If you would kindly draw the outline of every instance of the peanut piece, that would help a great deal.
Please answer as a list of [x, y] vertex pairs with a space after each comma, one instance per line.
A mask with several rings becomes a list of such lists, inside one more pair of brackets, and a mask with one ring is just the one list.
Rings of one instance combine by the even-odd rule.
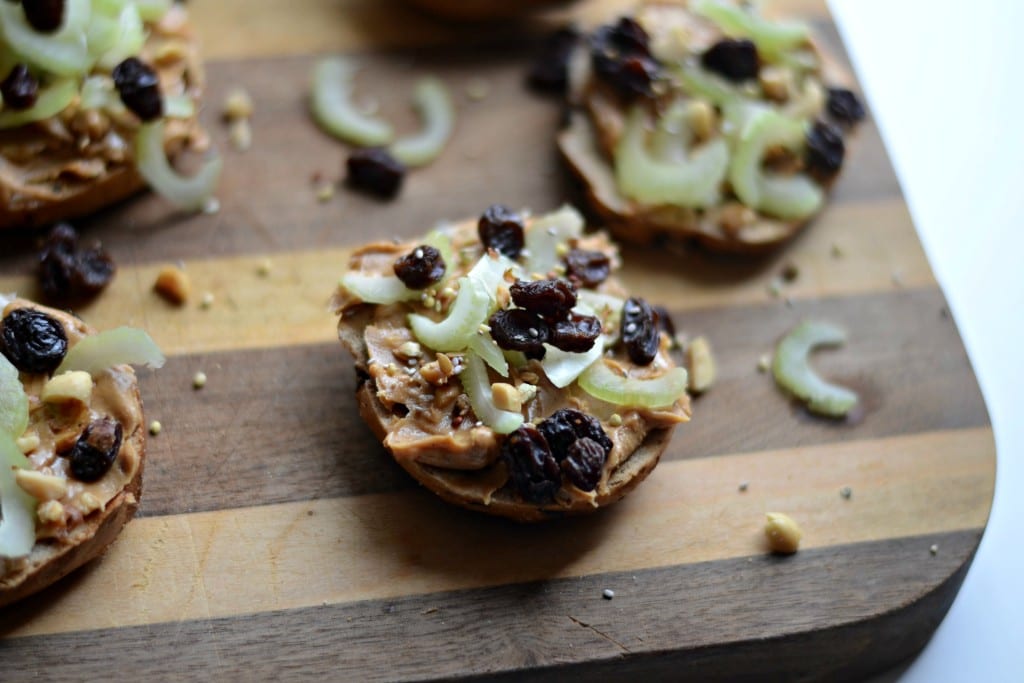
[[252, 145], [252, 129], [248, 119], [244, 118], [232, 119], [229, 128], [229, 139], [233, 147], [238, 151], [246, 151], [250, 149]]
[[759, 71], [759, 78], [762, 89], [766, 97], [772, 100], [782, 102], [788, 99], [793, 88], [792, 75], [788, 70], [778, 66], [766, 66]]
[[424, 380], [435, 386], [440, 386], [447, 384], [448, 376], [444, 374], [437, 361], [432, 361], [421, 366], [419, 371]]
[[495, 406], [499, 409], [514, 412], [519, 412], [522, 407], [522, 397], [518, 389], [513, 385], [506, 383], [496, 383], [491, 385], [492, 396]]
[[88, 406], [93, 387], [93, 380], [88, 372], [80, 371], [69, 371], [53, 377], [47, 381], [41, 393], [41, 399], [44, 403], [53, 404], [78, 402]]
[[97, 510], [101, 509], [103, 505], [99, 498], [89, 492], [83, 492], [78, 499], [78, 505], [84, 515], [87, 515]]
[[227, 95], [224, 102], [224, 115], [226, 119], [233, 120], [243, 119], [251, 117], [253, 110], [253, 104], [250, 96], [243, 88], [233, 88]]
[[447, 377], [449, 377], [454, 374], [454, 365], [450, 357], [442, 353], [436, 353], [436, 359], [442, 373]]
[[23, 454], [29, 454], [41, 446], [41, 440], [39, 436], [36, 432], [29, 432], [16, 439], [16, 444]]
[[713, 107], [707, 102], [703, 100], [694, 100], [687, 105], [686, 110], [686, 119], [691, 129], [700, 140], [708, 139], [715, 132], [716, 116]]
[[705, 337], [701, 336], [694, 339], [687, 348], [687, 362], [689, 373], [689, 389], [696, 393], [701, 393], [710, 388], [714, 381], [716, 374], [716, 368], [710, 345]]
[[410, 359], [419, 357], [421, 354], [421, 347], [417, 342], [411, 341], [407, 341], [400, 345], [395, 352], [398, 357], [405, 359]]
[[784, 513], [771, 512], [766, 515], [767, 519], [765, 527], [765, 532], [771, 551], [776, 553], [791, 554], [797, 552], [803, 533], [801, 529], [793, 519]]
[[17, 469], [15, 473], [15, 481], [21, 489], [39, 501], [46, 501], [57, 500], [66, 495], [68, 487], [66, 480], [60, 477], [28, 469]]
[[183, 305], [189, 298], [191, 291], [191, 284], [186, 272], [174, 266], [167, 266], [161, 269], [154, 284], [154, 291], [170, 303], [177, 305]]
[[65, 523], [65, 513], [64, 506], [59, 502], [55, 500], [50, 500], [40, 504], [37, 509], [37, 516], [42, 523], [63, 526]]

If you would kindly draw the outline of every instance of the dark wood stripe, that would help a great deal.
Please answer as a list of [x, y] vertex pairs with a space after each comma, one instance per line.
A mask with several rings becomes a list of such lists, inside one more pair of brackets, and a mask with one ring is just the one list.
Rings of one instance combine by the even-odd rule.
[[[986, 409], [951, 320], [942, 316], [943, 299], [937, 290], [903, 291], [795, 303], [792, 310], [781, 303], [691, 312], [674, 316], [680, 329], [709, 336], [717, 356], [720, 376], [713, 390], [695, 402], [695, 418], [678, 430], [666, 455], [668, 459], [701, 457], [987, 425]], [[353, 395], [355, 380], [347, 354], [336, 344], [175, 357], [158, 373], [142, 372], [142, 387], [149, 419], [161, 420], [165, 430], [150, 441], [142, 514], [152, 515], [401, 490], [414, 484], [391, 460], [358, 417]], [[850, 341], [844, 349], [819, 353], [814, 363], [829, 377], [855, 387], [863, 396], [864, 412], [853, 421], [839, 423], [811, 417], [780, 394], [769, 375], [757, 372], [757, 361], [790, 326], [804, 317], [827, 318], [849, 329]], [[210, 378], [202, 391], [185, 390], [198, 369]]]
[[[455, 676], [503, 680], [527, 675], [538, 680], [610, 680], [625, 674], [634, 680], [780, 680], [808, 675], [840, 681], [878, 672], [918, 652], [953, 599], [982, 533], [980, 528], [956, 532], [808, 550], [787, 558], [763, 555], [674, 567], [336, 605], [226, 618], [3, 640], [0, 645], [6, 671], [28, 678], [43, 675], [49, 680], [164, 680], [171, 675], [240, 680], [254, 670], [264, 679], [297, 680], [328, 670], [336, 680], [440, 679]], [[20, 604], [25, 613], [45, 608], [46, 594]], [[114, 671], [108, 666], [114, 653], [129, 653]], [[73, 577], [55, 590], [75, 590]], [[605, 588], [615, 590], [614, 600], [601, 598]]]

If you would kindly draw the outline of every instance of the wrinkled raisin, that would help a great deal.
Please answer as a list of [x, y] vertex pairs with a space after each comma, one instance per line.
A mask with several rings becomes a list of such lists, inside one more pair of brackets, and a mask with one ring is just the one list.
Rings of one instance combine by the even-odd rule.
[[381, 147], [354, 151], [347, 160], [347, 182], [350, 187], [364, 191], [381, 198], [392, 198], [398, 193], [403, 182], [406, 170], [405, 166], [391, 156], [389, 152]]
[[24, 110], [33, 106], [37, 100], [39, 84], [29, 71], [27, 66], [23, 62], [14, 65], [10, 72], [0, 84], [0, 94], [3, 98], [3, 107], [15, 110]]
[[568, 281], [557, 279], [546, 280], [526, 281], [519, 280], [510, 287], [510, 292], [512, 300], [516, 305], [538, 315], [550, 323], [565, 318], [576, 303], [577, 299], [575, 288]]
[[560, 461], [568, 456], [570, 446], [578, 439], [587, 438], [600, 445], [607, 455], [611, 450], [613, 445], [611, 440], [604, 431], [598, 419], [594, 417], [570, 408], [565, 408], [557, 411], [538, 424], [538, 429], [544, 436], [556, 460]]
[[641, 96], [650, 97], [653, 93], [652, 85], [659, 75], [660, 65], [650, 52], [648, 35], [641, 25], [631, 18], [625, 17], [615, 24], [599, 27], [591, 37], [591, 59], [595, 74], [626, 98]]
[[397, 277], [410, 289], [423, 289], [440, 281], [445, 272], [446, 265], [438, 249], [428, 245], [422, 245], [415, 248], [408, 254], [396, 260], [394, 267], [394, 271]]
[[31, 373], [52, 373], [64, 359], [68, 346], [66, 333], [62, 324], [43, 312], [27, 308], [19, 308], [10, 312], [2, 321], [2, 332], [0, 336], [2, 340], [2, 353], [19, 371]]
[[836, 126], [817, 120], [807, 134], [805, 156], [804, 160], [808, 171], [811, 175], [820, 180], [827, 180], [834, 176], [841, 168], [845, 152], [845, 147], [841, 132]]
[[63, 20], [65, 4], [65, 0], [21, 0], [26, 19], [31, 26], [37, 31], [45, 33], [50, 33], [55, 31], [60, 27]]
[[583, 353], [590, 350], [600, 335], [602, 330], [601, 322], [597, 317], [593, 316], [570, 313], [569, 317], [564, 320], [557, 321], [551, 325], [549, 343], [553, 346], [563, 351], [575, 353]]
[[101, 418], [90, 423], [83, 432], [68, 455], [71, 474], [81, 482], [94, 482], [103, 477], [115, 461], [122, 442], [123, 430], [120, 424], [108, 418]]
[[842, 88], [828, 88], [827, 110], [833, 118], [843, 124], [851, 125], [862, 120], [866, 114], [863, 106], [858, 97], [852, 91]]
[[495, 312], [488, 321], [491, 335], [501, 349], [522, 351], [535, 356], [543, 353], [543, 344], [547, 342], [549, 337], [549, 327], [544, 321], [532, 313], [522, 309], [506, 309]]
[[514, 487], [525, 500], [535, 503], [549, 503], [561, 486], [561, 473], [544, 437], [535, 427], [523, 425], [506, 437], [501, 446], [501, 455], [507, 464]]
[[110, 255], [97, 243], [87, 248], [80, 248], [76, 231], [69, 224], [58, 224], [50, 232], [39, 256], [39, 281], [42, 292], [49, 302], [64, 305], [84, 302], [96, 296], [108, 285], [116, 271], [116, 267]]
[[479, 220], [478, 225], [478, 233], [481, 241], [485, 248], [494, 249], [509, 258], [516, 259], [524, 247], [524, 224], [521, 216], [504, 205], [496, 204], [487, 208]]
[[135, 57], [129, 57], [114, 67], [112, 74], [115, 86], [124, 105], [144, 122], [155, 120], [163, 114], [163, 100], [160, 92], [158, 75], [152, 67]]
[[596, 287], [607, 279], [611, 271], [611, 262], [609, 257], [604, 253], [600, 251], [573, 249], [565, 256], [566, 276], [582, 287], [591, 288]]
[[660, 336], [654, 311], [648, 303], [642, 299], [633, 297], [625, 302], [622, 313], [621, 328], [622, 341], [631, 360], [638, 365], [648, 365], [653, 361], [657, 354], [659, 348]]
[[530, 86], [541, 92], [562, 93], [566, 92], [568, 81], [568, 63], [571, 55], [580, 38], [580, 33], [578, 29], [568, 25], [557, 30], [546, 38], [528, 73], [527, 81]]
[[757, 50], [755, 44], [748, 39], [730, 39], [726, 38], [716, 43], [703, 53], [701, 57], [701, 64], [707, 69], [720, 75], [733, 82], [739, 82], [757, 77], [759, 72], [759, 63]]
[[560, 463], [561, 468], [570, 482], [579, 489], [586, 492], [593, 491], [599, 483], [607, 457], [607, 452], [600, 444], [589, 438], [583, 437], [572, 443], [568, 449], [566, 457]]

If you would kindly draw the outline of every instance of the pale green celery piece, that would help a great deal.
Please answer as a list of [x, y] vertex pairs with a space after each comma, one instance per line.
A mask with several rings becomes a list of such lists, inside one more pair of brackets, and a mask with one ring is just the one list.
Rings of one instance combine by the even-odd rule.
[[164, 116], [171, 118], [191, 118], [195, 113], [195, 102], [189, 95], [183, 94], [173, 95], [164, 97]]
[[807, 217], [819, 209], [824, 199], [824, 194], [820, 187], [803, 174], [785, 175], [773, 174], [762, 169], [762, 160], [766, 151], [772, 147], [782, 147], [802, 156], [805, 140], [806, 123], [786, 117], [774, 110], [764, 109], [751, 115], [739, 137], [736, 150], [730, 165], [729, 176], [733, 189], [737, 195], [746, 205], [765, 213], [785, 219], [798, 219]]
[[119, 15], [123, 7], [123, 3], [114, 11], [107, 11], [106, 8], [99, 6], [105, 3], [94, 2], [93, 9], [89, 22], [86, 27], [86, 37], [88, 52], [96, 59], [114, 47], [120, 37], [121, 29]]
[[837, 346], [845, 343], [846, 335], [843, 330], [827, 322], [815, 321], [804, 321], [788, 333], [780, 342], [775, 351], [772, 368], [776, 382], [783, 388], [807, 403], [810, 411], [830, 417], [843, 417], [858, 403], [858, 395], [849, 389], [823, 380], [809, 364], [809, 355], [815, 348], [823, 346]]
[[524, 419], [520, 413], [502, 410], [498, 409], [493, 402], [491, 385], [484, 361], [473, 353], [469, 353], [464, 356], [464, 368], [458, 376], [475, 415], [480, 420], [497, 434], [507, 434], [513, 432], [523, 423]]
[[94, 75], [86, 78], [82, 84], [81, 89], [79, 105], [82, 109], [103, 109], [115, 113], [124, 110], [124, 106], [116, 92], [112, 78], [105, 75]]
[[[0, 111], [0, 129], [8, 129], [24, 125], [33, 122], [47, 119], [59, 113], [73, 102], [79, 88], [73, 79], [62, 79], [40, 89], [36, 103], [30, 108], [23, 110]], [[7, 3], [0, 2], [0, 7]]]
[[164, 147], [164, 121], [160, 119], [140, 126], [135, 139], [136, 165], [140, 173], [152, 189], [179, 208], [185, 210], [199, 210], [205, 208], [213, 196], [222, 166], [222, 159], [218, 157], [209, 158], [194, 175], [187, 177], [178, 174], [168, 161]]
[[469, 344], [469, 350], [475, 353], [502, 377], [508, 377], [509, 371], [508, 363], [501, 349], [488, 332], [480, 332], [472, 338]]
[[449, 279], [457, 264], [457, 256], [454, 250], [450, 235], [441, 228], [436, 228], [428, 233], [424, 238], [423, 243], [427, 245], [432, 246], [438, 250], [445, 265], [445, 270], [441, 280], [434, 286], [439, 287]]
[[484, 322], [489, 312], [491, 301], [489, 293], [476, 281], [466, 276], [459, 279], [459, 290], [446, 318], [437, 322], [419, 314], [410, 314], [408, 318], [410, 326], [419, 342], [436, 351], [451, 352], [464, 350], [479, 331], [480, 324]]
[[90, 44], [90, 50], [94, 56], [98, 57], [98, 65], [104, 69], [111, 70], [125, 59], [138, 54], [145, 43], [146, 34], [142, 18], [140, 17], [138, 9], [134, 3], [127, 3], [121, 11], [117, 19], [118, 28], [117, 37], [113, 45], [107, 50], [100, 52], [93, 52]]
[[561, 260], [558, 251], [558, 246], [582, 235], [585, 220], [576, 209], [569, 205], [564, 205], [557, 210], [535, 219], [526, 231], [525, 238], [526, 263], [525, 270], [529, 273], [548, 274]]
[[467, 277], [486, 293], [490, 301], [490, 310], [494, 310], [497, 305], [497, 291], [499, 286], [504, 280], [505, 273], [511, 270], [512, 274], [518, 278], [523, 277], [522, 267], [516, 262], [501, 254], [494, 258], [485, 253], [468, 273]]
[[386, 305], [404, 301], [412, 301], [422, 298], [423, 292], [407, 288], [397, 276], [367, 275], [355, 272], [348, 272], [341, 279], [341, 286], [364, 302], [374, 304]]
[[685, 161], [665, 161], [656, 157], [647, 147], [644, 112], [635, 106], [628, 115], [626, 125], [614, 154], [616, 182], [623, 194], [646, 204], [667, 204], [693, 208], [701, 208], [717, 204], [720, 196], [720, 185], [726, 174], [729, 163], [729, 151], [727, 142], [722, 137], [711, 140], [691, 151]]
[[697, 14], [703, 16], [718, 25], [721, 30], [728, 35], [750, 38], [756, 45], [759, 53], [762, 57], [774, 59], [788, 50], [798, 47], [806, 42], [809, 36], [809, 29], [807, 25], [799, 22], [786, 22], [772, 21], [751, 12], [737, 5], [716, 0], [698, 0], [691, 4], [691, 9]]
[[173, 4], [173, 0], [135, 0], [134, 4], [137, 6], [139, 13], [143, 20], [149, 23], [154, 23], [160, 21]]
[[15, 477], [15, 469], [25, 469], [30, 467], [30, 462], [20, 450], [11, 435], [0, 430], [0, 558], [17, 558], [26, 556], [30, 553], [35, 543], [35, 520], [36, 500], [17, 485]]
[[545, 345], [545, 356], [541, 363], [545, 374], [551, 383], [558, 388], [563, 388], [568, 386], [573, 382], [591, 365], [600, 359], [604, 352], [604, 341], [599, 338], [594, 343], [590, 350], [582, 353], [575, 353], [563, 351], [550, 345]]
[[719, 75], [709, 72], [695, 63], [687, 63], [675, 69], [674, 72], [680, 83], [688, 93], [708, 100], [713, 104], [723, 107], [737, 101], [745, 98], [744, 94], [735, 86]]
[[95, 62], [88, 52], [85, 30], [91, 14], [90, 0], [66, 0], [62, 26], [52, 33], [44, 34], [37, 31], [28, 24], [21, 6], [10, 2], [0, 2], [0, 38], [4, 44], [30, 66], [56, 76], [81, 76], [89, 72]]
[[85, 337], [71, 348], [54, 374], [72, 371], [83, 371], [95, 376], [116, 365], [144, 365], [151, 368], [160, 368], [165, 364], [165, 358], [157, 345], [145, 331], [129, 327], [121, 327]]
[[365, 114], [359, 111], [351, 100], [354, 77], [357, 67], [349, 60], [337, 56], [322, 60], [314, 66], [311, 102], [312, 115], [324, 131], [344, 141], [363, 146], [382, 146], [392, 142], [394, 135], [391, 125], [383, 119]]
[[602, 321], [603, 329], [601, 338], [605, 349], [609, 348], [617, 342], [620, 332], [621, 313], [625, 302], [621, 298], [585, 289], [580, 289], [577, 294], [579, 303], [576, 308], [577, 312], [584, 312], [588, 315], [595, 315]]
[[14, 438], [18, 438], [23, 434], [29, 423], [29, 404], [28, 397], [20, 380], [18, 371], [4, 355], [0, 354], [0, 431], [9, 435]]
[[455, 110], [447, 89], [439, 79], [428, 76], [417, 83], [414, 90], [414, 105], [423, 122], [423, 127], [418, 133], [396, 140], [390, 150], [393, 157], [407, 166], [420, 166], [430, 163], [441, 153], [453, 130], [455, 118]]
[[601, 361], [592, 364], [579, 377], [579, 386], [596, 398], [616, 405], [651, 408], [668, 408], [686, 393], [688, 378], [687, 371], [681, 367], [672, 368], [662, 375], [649, 379], [630, 378], [619, 375], [605, 362]]

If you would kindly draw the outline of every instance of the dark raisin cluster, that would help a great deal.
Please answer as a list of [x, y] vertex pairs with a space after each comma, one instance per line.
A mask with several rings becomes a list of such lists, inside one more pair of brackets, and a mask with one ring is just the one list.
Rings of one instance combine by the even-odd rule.
[[88, 247], [80, 247], [78, 234], [73, 227], [67, 224], [58, 224], [50, 232], [39, 255], [39, 281], [42, 292], [49, 302], [61, 305], [70, 305], [84, 302], [98, 295], [111, 281], [116, 271], [115, 262], [98, 242]]
[[658, 353], [660, 342], [660, 334], [657, 315], [652, 307], [643, 299], [632, 297], [625, 301], [622, 313], [621, 326], [621, 334], [622, 342], [631, 361], [638, 365], [647, 365], [651, 363]]
[[566, 91], [568, 83], [568, 63], [571, 55], [581, 37], [580, 31], [572, 26], [567, 26], [558, 29], [547, 37], [543, 43], [527, 75], [527, 82], [534, 89], [541, 92], [547, 92], [559, 94]]
[[407, 169], [386, 150], [381, 147], [354, 151], [346, 161], [347, 172], [346, 181], [349, 186], [378, 197], [386, 199], [394, 197], [400, 189]]
[[826, 109], [833, 119], [842, 124], [849, 126], [857, 123], [865, 118], [866, 112], [858, 97], [850, 90], [842, 88], [829, 88]]
[[408, 254], [396, 260], [393, 268], [397, 277], [410, 289], [424, 289], [440, 281], [445, 272], [446, 264], [438, 249], [428, 245], [422, 245], [415, 248]]
[[807, 134], [804, 161], [808, 173], [820, 181], [827, 181], [836, 175], [842, 166], [845, 153], [845, 148], [842, 133], [838, 127], [822, 121], [816, 121]]
[[660, 64], [650, 51], [648, 35], [641, 25], [632, 18], [623, 17], [617, 23], [599, 27], [591, 37], [590, 45], [592, 66], [597, 77], [612, 87], [622, 96], [631, 99], [637, 97], [649, 97], [653, 95], [652, 87], [659, 74]]
[[543, 344], [548, 343], [566, 352], [582, 353], [591, 349], [601, 332], [600, 322], [596, 317], [576, 314], [571, 311], [577, 300], [575, 288], [568, 281], [559, 279], [532, 281], [517, 281], [510, 289], [511, 299], [519, 308], [501, 310], [492, 315], [489, 321], [492, 337], [502, 349], [522, 351], [530, 358], [543, 358], [545, 350]]
[[611, 261], [607, 254], [600, 251], [590, 250], [572, 249], [564, 258], [566, 269], [566, 276], [580, 287], [589, 288], [597, 287], [609, 277], [611, 270]]
[[520, 255], [525, 243], [524, 222], [522, 216], [502, 204], [495, 204], [487, 208], [478, 222], [478, 235], [485, 249], [492, 249], [509, 258], [514, 259]]
[[65, 8], [65, 0], [22, 0], [23, 11], [28, 22], [35, 30], [44, 33], [52, 33], [62, 25]]
[[38, 96], [39, 83], [31, 74], [26, 64], [18, 62], [0, 84], [0, 94], [3, 98], [3, 107], [15, 110], [24, 110], [34, 106]]
[[704, 68], [716, 73], [733, 82], [740, 82], [751, 79], [757, 78], [759, 71], [759, 58], [755, 44], [750, 39], [734, 39], [726, 38], [714, 44], [701, 55], [701, 62]]
[[135, 57], [129, 57], [113, 68], [112, 76], [117, 90], [124, 105], [144, 122], [152, 121], [161, 117], [163, 113], [163, 99], [160, 91], [158, 75], [152, 67]]
[[593, 491], [600, 481], [604, 466], [613, 444], [596, 418], [572, 409], [561, 409], [534, 427], [526, 424], [508, 436], [502, 444], [502, 455], [508, 466], [513, 486], [526, 501], [537, 503], [549, 503], [561, 487], [563, 476], [581, 491]]
[[108, 418], [100, 418], [89, 424], [69, 452], [63, 455], [69, 459], [70, 471], [75, 478], [84, 482], [94, 482], [103, 477], [115, 461], [121, 446], [123, 435], [123, 427], [117, 422]]
[[50, 374], [59, 366], [67, 353], [68, 345], [66, 333], [62, 324], [43, 312], [28, 308], [17, 308], [3, 318], [0, 333], [0, 351], [21, 372], [41, 374]]

